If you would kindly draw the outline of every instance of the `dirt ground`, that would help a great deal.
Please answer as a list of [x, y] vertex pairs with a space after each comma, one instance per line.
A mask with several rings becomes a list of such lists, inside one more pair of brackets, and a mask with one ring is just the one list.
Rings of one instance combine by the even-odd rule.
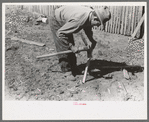
[[[94, 38], [97, 42], [96, 46], [93, 53], [93, 58], [90, 65], [90, 72], [87, 76], [86, 84], [81, 84], [80, 82], [83, 78], [83, 72], [85, 68], [87, 57], [86, 52], [82, 52], [77, 55], [77, 64], [82, 73], [76, 77], [76, 81], [70, 81], [66, 74], [61, 73], [58, 63], [57, 57], [55, 56], [42, 60], [37, 60], [36, 57], [45, 54], [50, 54], [56, 52], [51, 32], [48, 24], [42, 23], [35, 25], [35, 19], [31, 13], [27, 13], [25, 10], [8, 8], [7, 7], [5, 17], [5, 36], [5, 83], [5, 100], [11, 100], [32, 101], [36, 100], [45, 101], [140, 101], [144, 100], [144, 40], [137, 40], [128, 43], [128, 37], [116, 34], [112, 34], [100, 31], [101, 30], [94, 30]], [[24, 43], [9, 39], [14, 36], [19, 38], [24, 39], [45, 43], [47, 45], [43, 47]], [[83, 45], [80, 35], [80, 33], [74, 35], [76, 45]], [[128, 73], [130, 79], [125, 79], [123, 70], [125, 69]]]

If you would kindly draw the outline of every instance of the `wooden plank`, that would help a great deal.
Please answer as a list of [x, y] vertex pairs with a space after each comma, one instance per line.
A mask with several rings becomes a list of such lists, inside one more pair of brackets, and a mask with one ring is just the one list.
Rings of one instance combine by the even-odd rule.
[[34, 5], [32, 5], [32, 12], [34, 12]]
[[113, 7], [112, 5], [111, 12], [111, 18], [110, 29], [110, 33], [112, 33], [112, 29], [113, 21]]
[[[138, 15], [138, 23], [140, 21], [142, 16], [143, 6], [139, 6]], [[138, 39], [140, 36], [140, 32], [141, 28], [140, 28], [137, 33], [136, 36]]]
[[37, 9], [37, 5], [34, 5], [35, 8], [35, 12], [37, 12], [36, 7]]
[[125, 6], [123, 6], [122, 9], [122, 19], [121, 28], [121, 32], [119, 33], [123, 34], [124, 30], [124, 25], [125, 13]]
[[133, 6], [131, 6], [131, 17], [130, 28], [129, 27], [130, 31], [130, 34], [129, 35], [133, 34], [131, 33], [132, 31], [132, 24], [134, 16], [133, 18], [134, 14], [133, 13]]
[[110, 25], [110, 33], [112, 33], [112, 28], [114, 16], [113, 18], [113, 9], [114, 9], [112, 5], [112, 11], [111, 15], [112, 17]]
[[126, 31], [125, 36], [126, 34], [128, 37], [129, 32], [129, 28], [128, 30], [129, 26], [129, 16], [130, 10], [130, 6], [128, 6], [128, 10], [127, 19]]
[[39, 13], [41, 13], [41, 6], [39, 4]]
[[37, 12], [39, 12], [39, 5], [37, 5]]
[[16, 37], [12, 37], [11, 40], [13, 40], [22, 41], [20, 42], [31, 44], [39, 46], [45, 46], [45, 44], [43, 43], [36, 42], [28, 40], [22, 39]]
[[117, 32], [115, 33], [119, 34], [120, 30], [120, 26], [121, 18], [121, 6], [118, 6], [118, 19], [117, 28]]
[[34, 5], [34, 9], [35, 11], [33, 12], [36, 12], [36, 5]]
[[106, 22], [105, 28], [105, 32], [107, 32], [107, 26], [108, 22]]
[[33, 12], [33, 6], [31, 4], [31, 12]]
[[114, 32], [116, 35], [117, 25], [117, 5], [115, 8], [115, 23], [114, 28]]
[[136, 28], [135, 29], [135, 30], [132, 35], [131, 37], [133, 38], [137, 35], [136, 34], [140, 28], [144, 20], [145, 16], [145, 14], [144, 14], [138, 24]]
[[121, 20], [122, 12], [121, 14], [122, 10], [122, 6], [119, 6], [118, 12], [119, 10], [118, 15], [118, 25], [117, 34], [120, 34], [120, 28]]
[[[109, 21], [107, 22], [106, 23], [105, 31], [108, 32], [108, 27]], [[108, 6], [108, 7], [110, 11], [110, 6]]]
[[125, 20], [124, 33], [125, 36], [127, 31], [127, 27], [128, 15], [128, 6], [126, 6], [126, 7]]
[[131, 35], [131, 29], [130, 31], [131, 24], [131, 20], [132, 16], [131, 18], [132, 12], [132, 8], [133, 7], [129, 6], [129, 10], [128, 19], [128, 24], [127, 35]]
[[133, 34], [134, 28], [135, 15], [135, 6], [133, 6], [132, 11], [132, 17], [131, 30], [131, 36]]
[[[138, 22], [138, 6], [134, 7], [136, 8], [135, 11], [135, 18], [134, 27], [134, 31], [136, 29]], [[133, 31], [133, 33], [134, 33], [134, 32]]]
[[45, 6], [43, 6], [42, 5], [43, 15], [46, 15], [45, 10]]
[[109, 21], [107, 22], [106, 23], [106, 27], [105, 31], [108, 32]]
[[50, 8], [51, 10], [51, 5], [48, 5], [49, 11], [48, 9], [49, 15], [50, 16], [51, 15], [51, 11]]
[[46, 15], [46, 10], [45, 12], [46, 6], [45, 4], [43, 8], [44, 15]]
[[47, 16], [49, 16], [49, 5], [47, 5]]
[[40, 5], [38, 5], [38, 13], [40, 13]]
[[30, 12], [32, 12], [32, 6], [30, 4]]
[[45, 6], [41, 5], [41, 13], [44, 14], [44, 7]]
[[49, 15], [49, 6], [47, 5], [46, 9], [47, 13], [47, 18]]
[[45, 4], [44, 9], [44, 15], [48, 15], [46, 13], [46, 8], [47, 6]]
[[[112, 16], [111, 14], [111, 18], [108, 22], [107, 32], [111, 33], [110, 32], [110, 27]], [[111, 7], [113, 6], [110, 6], [110, 11], [112, 15], [112, 12], [111, 9], [112, 11]]]
[[116, 21], [115, 26], [115, 34], [117, 34], [118, 26], [118, 14], [119, 10], [117, 9], [119, 9], [117, 5], [116, 8], [116, 18], [115, 23]]
[[51, 5], [49, 5], [49, 16], [51, 16]]
[[41, 4], [40, 7], [41, 12], [39, 13], [43, 14], [43, 8]]
[[[110, 21], [108, 21], [108, 26], [107, 30], [110, 34], [110, 28], [112, 16], [111, 17]], [[110, 7], [110, 13], [111, 11], [111, 5]]]
[[116, 11], [116, 6], [114, 6], [114, 10], [113, 14], [114, 12], [113, 17], [114, 19], [113, 20], [112, 33], [114, 33], [115, 29], [115, 21], [116, 13], [115, 15]]

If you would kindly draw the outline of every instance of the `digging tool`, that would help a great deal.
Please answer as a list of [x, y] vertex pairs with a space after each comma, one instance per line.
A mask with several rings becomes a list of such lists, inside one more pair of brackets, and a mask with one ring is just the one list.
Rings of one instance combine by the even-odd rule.
[[[91, 56], [91, 51], [88, 50], [87, 55], [88, 56], [87, 63], [85, 69], [84, 75], [83, 78], [82, 83], [85, 83], [86, 78], [88, 69], [90, 64]], [[85, 45], [88, 46], [88, 44], [84, 36], [81, 34], [82, 39]], [[89, 54], [90, 52], [90, 56]]]
[[[57, 55], [70, 53], [74, 53], [70, 50], [66, 50], [68, 51], [64, 51], [51, 54], [47, 54], [35, 57], [38, 59], [42, 58], [51, 57]], [[86, 46], [82, 47], [79, 47], [79, 51], [77, 52], [86, 51], [88, 50], [88, 47]]]
[[133, 41], [134, 37], [135, 37], [137, 32], [141, 26], [144, 20], [145, 16], [145, 13], [140, 20], [136, 28], [131, 36], [128, 41]]
[[[91, 46], [94, 46], [90, 48], [87, 52], [87, 58], [88, 56], [87, 63], [85, 69], [84, 75], [83, 78], [82, 83], [85, 83], [86, 78], [88, 70], [92, 56], [93, 47], [95, 47], [96, 43], [95, 44]], [[88, 44], [84, 36], [81, 34], [82, 39], [86, 46], [88, 46]]]
[[87, 62], [84, 74], [82, 83], [85, 83], [86, 78], [88, 69], [90, 64], [91, 58], [89, 58], [88, 57]]

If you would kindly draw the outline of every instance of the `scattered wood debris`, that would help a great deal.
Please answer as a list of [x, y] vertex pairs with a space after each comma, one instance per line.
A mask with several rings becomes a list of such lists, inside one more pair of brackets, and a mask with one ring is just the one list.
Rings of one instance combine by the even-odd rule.
[[26, 43], [35, 45], [40, 46], [45, 46], [45, 44], [43, 43], [36, 42], [28, 40], [22, 39], [16, 37], [12, 37], [11, 40], [16, 40]]

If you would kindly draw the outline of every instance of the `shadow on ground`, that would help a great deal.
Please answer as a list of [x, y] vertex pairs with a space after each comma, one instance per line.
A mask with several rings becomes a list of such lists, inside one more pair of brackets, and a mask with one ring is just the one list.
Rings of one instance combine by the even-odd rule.
[[[95, 78], [91, 79], [89, 80], [91, 80], [103, 77], [103, 76], [116, 71], [120, 71], [124, 69], [128, 70], [127, 71], [132, 73], [133, 74], [138, 72], [142, 72], [144, 69], [145, 68], [138, 65], [128, 65], [124, 62], [120, 63], [119, 62], [115, 62], [103, 60], [92, 60], [90, 63], [89, 70], [89, 74]], [[84, 64], [78, 65], [78, 67], [82, 72], [85, 69], [86, 65], [86, 63]], [[105, 78], [110, 79], [113, 77], [110, 76]]]

